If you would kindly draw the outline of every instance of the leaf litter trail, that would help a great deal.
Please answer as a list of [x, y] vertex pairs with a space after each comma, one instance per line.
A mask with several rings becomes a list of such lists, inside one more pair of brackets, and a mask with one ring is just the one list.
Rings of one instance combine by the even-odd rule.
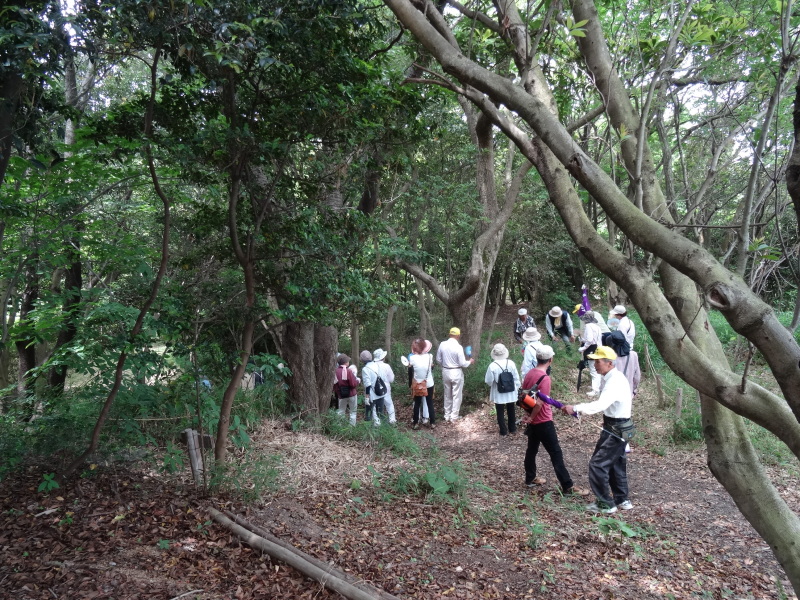
[[[252, 437], [265, 454], [282, 450], [289, 460], [281, 483], [285, 490], [263, 496], [263, 502], [215, 501], [217, 507], [230, 509], [297, 547], [395, 595], [410, 598], [779, 598], [789, 585], [765, 544], [739, 515], [729, 498], [708, 473], [701, 453], [671, 451], [664, 457], [635, 447], [629, 467], [634, 510], [602, 520], [584, 513], [585, 500], [561, 498], [546, 454], [539, 459], [539, 470], [549, 483], [531, 492], [523, 486], [522, 460], [527, 439], [521, 434], [500, 440], [494, 417], [485, 406], [455, 424], [440, 425], [433, 434], [443, 456], [463, 463], [462, 481], [470, 481], [470, 508], [426, 501], [422, 495], [397, 494], [389, 479], [400, 483], [411, 468], [404, 461], [373, 454], [357, 444], [336, 443], [317, 434], [285, 432], [280, 423], [268, 422]], [[36, 492], [42, 470], [32, 469], [0, 484], [0, 598], [173, 598], [191, 591], [187, 598], [330, 598], [338, 596], [244, 545], [210, 521], [204, 509], [213, 501], [198, 499], [187, 476], [169, 479], [148, 471], [146, 465], [112, 465], [93, 471], [46, 496]], [[586, 463], [597, 436], [595, 428], [560, 416], [556, 418], [567, 462], [576, 483], [586, 482]], [[410, 420], [408, 401], [398, 400], [401, 422]], [[434, 441], [430, 431], [414, 432], [424, 447]], [[797, 507], [796, 480], [785, 491]]]

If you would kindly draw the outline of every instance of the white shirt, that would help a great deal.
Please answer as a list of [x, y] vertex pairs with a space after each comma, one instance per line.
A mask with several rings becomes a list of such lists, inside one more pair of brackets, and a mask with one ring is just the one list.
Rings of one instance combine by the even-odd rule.
[[524, 378], [527, 373], [538, 365], [538, 362], [536, 356], [537, 349], [544, 345], [539, 341], [535, 342], [529, 342], [524, 351], [524, 356], [520, 371], [521, 377]]
[[[509, 359], [492, 362], [487, 369], [485, 376], [485, 383], [490, 386], [490, 400], [497, 404], [504, 404], [517, 401], [517, 391], [521, 385], [520, 378], [515, 363]], [[515, 388], [512, 392], [500, 393], [497, 389], [497, 380], [499, 376], [505, 369], [512, 373], [514, 380]]]
[[626, 316], [620, 318], [619, 324], [617, 330], [623, 333], [629, 345], [633, 348], [634, 341], [635, 335], [635, 326], [631, 319]]
[[[373, 361], [366, 364], [362, 369], [362, 382], [365, 388], [370, 387], [370, 397], [371, 401], [384, 397], [391, 397], [391, 384], [394, 380], [394, 374], [390, 366], [382, 361]], [[382, 396], [377, 396], [374, 389], [374, 385], [377, 380], [378, 374], [382, 378], [387, 388], [386, 394]]]
[[448, 369], [462, 367], [467, 367], [471, 364], [466, 358], [462, 347], [456, 338], [451, 337], [440, 344], [437, 353], [436, 360], [443, 368]]
[[595, 323], [585, 323], [582, 335], [582, 345], [579, 349], [580, 352], [584, 352], [588, 347], [595, 344], [599, 347], [602, 343], [602, 334], [599, 325]]
[[433, 387], [434, 383], [433, 379], [432, 370], [433, 356], [428, 353], [423, 354], [412, 354], [409, 358], [409, 364], [414, 368], [413, 378], [417, 381], [427, 380], [427, 387]]
[[632, 410], [632, 397], [630, 385], [625, 375], [616, 368], [613, 368], [602, 377], [601, 390], [598, 399], [592, 402], [575, 405], [573, 410], [584, 415], [591, 415], [601, 412], [609, 418], [631, 418]]

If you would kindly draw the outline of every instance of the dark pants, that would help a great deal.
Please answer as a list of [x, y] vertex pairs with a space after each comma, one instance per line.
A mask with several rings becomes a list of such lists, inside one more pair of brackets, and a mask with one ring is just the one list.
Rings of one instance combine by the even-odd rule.
[[556, 475], [563, 492], [573, 487], [573, 482], [564, 461], [554, 422], [550, 421], [527, 425], [528, 442], [524, 462], [526, 477], [526, 484], [532, 482], [536, 477], [536, 459], [540, 444], [544, 447], [550, 457]]
[[368, 407], [366, 402], [364, 402], [364, 421], [372, 421], [372, 415], [375, 414], [373, 411], [377, 411], [379, 417], [382, 417], [384, 412], [383, 407], [383, 398], [378, 398], [377, 400], [373, 400], [371, 404]]
[[[497, 419], [501, 436], [505, 436], [509, 433], [516, 433], [515, 403], [513, 402], [502, 404], [495, 404]], [[506, 421], [506, 414], [507, 416], [507, 424]]]
[[413, 423], [417, 425], [420, 421], [420, 414], [422, 411], [422, 402], [424, 398], [427, 405], [429, 416], [429, 421], [430, 425], [435, 425], [435, 414], [433, 402], [433, 386], [427, 388], [427, 396], [414, 396], [413, 419]]
[[617, 422], [625, 421], [627, 419], [610, 419], [606, 417], [603, 424], [604, 430], [601, 434], [589, 463], [589, 480], [592, 491], [599, 502], [608, 507], [612, 507], [627, 500], [629, 492], [626, 467], [627, 463], [627, 457], [625, 452], [626, 442], [612, 435], [607, 431]]

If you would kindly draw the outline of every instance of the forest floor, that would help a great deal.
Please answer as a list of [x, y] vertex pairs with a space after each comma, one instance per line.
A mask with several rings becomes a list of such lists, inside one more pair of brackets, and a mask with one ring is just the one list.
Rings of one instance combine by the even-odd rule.
[[[333, 598], [339, 595], [249, 547], [209, 518], [208, 507], [231, 511], [303, 551], [400, 598], [606, 599], [687, 598], [797, 598], [766, 543], [757, 535], [707, 469], [703, 447], [674, 446], [663, 441], [671, 424], [657, 408], [651, 381], [646, 381], [633, 411], [641, 436], [628, 459], [632, 509], [601, 518], [583, 510], [589, 499], [561, 497], [546, 452], [538, 456], [539, 473], [549, 481], [536, 489], [526, 489], [522, 465], [527, 439], [522, 433], [500, 439], [492, 407], [481, 403], [458, 422], [409, 433], [422, 450], [407, 459], [359, 442], [338, 440], [316, 433], [290, 430], [283, 421], [265, 421], [251, 436], [257, 454], [266, 458], [259, 468], [273, 473], [273, 486], [258, 490], [259, 500], [244, 501], [245, 493], [206, 498], [196, 492], [188, 474], [164, 475], [148, 460], [108, 462], [47, 493], [36, 491], [43, 481], [41, 464], [0, 482], [0, 598], [27, 599], [66, 598], [170, 599]], [[576, 422], [561, 415], [555, 417], [566, 462], [577, 485], [587, 487], [587, 463], [599, 433], [595, 419]], [[433, 471], [441, 464], [455, 464], [454, 492], [437, 501], [418, 490], [420, 466]], [[767, 470], [792, 509], [800, 511], [800, 488], [796, 467], [771, 466]], [[400, 429], [410, 429], [411, 404], [395, 385]], [[565, 392], [561, 400], [578, 401], [579, 396]]]

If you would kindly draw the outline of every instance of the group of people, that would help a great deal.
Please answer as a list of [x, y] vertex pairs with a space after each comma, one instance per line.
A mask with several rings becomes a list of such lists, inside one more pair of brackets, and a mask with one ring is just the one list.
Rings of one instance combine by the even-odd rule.
[[[390, 388], [395, 379], [393, 369], [384, 361], [388, 353], [380, 348], [373, 353], [367, 350], [362, 351], [359, 356], [362, 366], [360, 380], [356, 365], [350, 364], [351, 358], [343, 353], [338, 356], [334, 384], [334, 393], [338, 401], [338, 413], [343, 416], [348, 410], [350, 423], [355, 426], [357, 418], [357, 395], [358, 385], [363, 385], [365, 402], [365, 419], [379, 426], [383, 417], [391, 424], [396, 424], [396, 416]], [[421, 422], [428, 424], [433, 430], [436, 426], [436, 414], [433, 401], [434, 385], [433, 374], [434, 358], [430, 353], [432, 342], [417, 337], [412, 343], [411, 353], [404, 361], [408, 368], [409, 386], [413, 391], [413, 428], [418, 429]], [[464, 369], [474, 364], [474, 358], [467, 357], [459, 341], [461, 334], [459, 327], [452, 327], [449, 332], [449, 337], [439, 345], [435, 360], [441, 366], [444, 403], [444, 422], [453, 422], [460, 418], [460, 410], [463, 397]]]
[[[632, 349], [635, 330], [624, 306], [616, 305], [609, 315], [609, 323], [602, 322], [595, 311], [582, 310], [579, 304], [576, 310], [582, 323], [579, 350], [588, 364], [592, 378], [589, 402], [563, 406], [563, 413], [575, 416], [603, 413], [603, 429], [589, 464], [589, 484], [595, 499], [586, 509], [595, 512], [611, 513], [634, 508], [628, 496], [626, 447], [629, 434], [633, 428], [631, 418], [632, 401], [640, 381], [638, 357]], [[491, 359], [484, 379], [489, 388], [489, 398], [495, 405], [500, 437], [516, 434], [519, 425], [524, 426], [528, 440], [524, 463], [526, 485], [532, 487], [546, 483], [545, 478], [537, 476], [536, 459], [541, 445], [548, 453], [563, 494], [589, 495], [589, 490], [576, 487], [565, 464], [553, 419], [552, 406], [532, 392], [533, 406], [523, 406], [523, 417], [517, 421], [516, 408], [521, 390], [537, 390], [549, 398], [551, 387], [550, 373], [555, 354], [553, 347], [542, 343], [534, 321], [524, 308], [519, 310], [513, 330], [514, 338], [522, 344], [523, 357], [520, 374], [505, 344], [496, 344], [491, 351]], [[444, 422], [458, 421], [463, 396], [464, 370], [476, 362], [460, 344], [460, 328], [452, 327], [448, 339], [440, 343], [434, 359], [431, 341], [418, 338], [412, 342], [411, 353], [402, 362], [408, 367], [408, 382], [413, 398], [413, 430], [427, 422], [432, 430], [436, 427], [433, 369], [435, 360], [442, 370]], [[351, 425], [356, 423], [358, 386], [363, 384], [365, 399], [365, 419], [379, 426], [385, 417], [391, 425], [397, 422], [390, 389], [396, 375], [385, 361], [387, 352], [379, 348], [374, 353], [364, 350], [359, 357], [362, 363], [361, 378], [347, 355], [339, 355], [334, 387], [341, 416], [348, 410]], [[559, 307], [554, 307], [544, 316], [547, 333], [554, 342], [560, 339], [569, 350], [576, 339], [571, 317]]]

